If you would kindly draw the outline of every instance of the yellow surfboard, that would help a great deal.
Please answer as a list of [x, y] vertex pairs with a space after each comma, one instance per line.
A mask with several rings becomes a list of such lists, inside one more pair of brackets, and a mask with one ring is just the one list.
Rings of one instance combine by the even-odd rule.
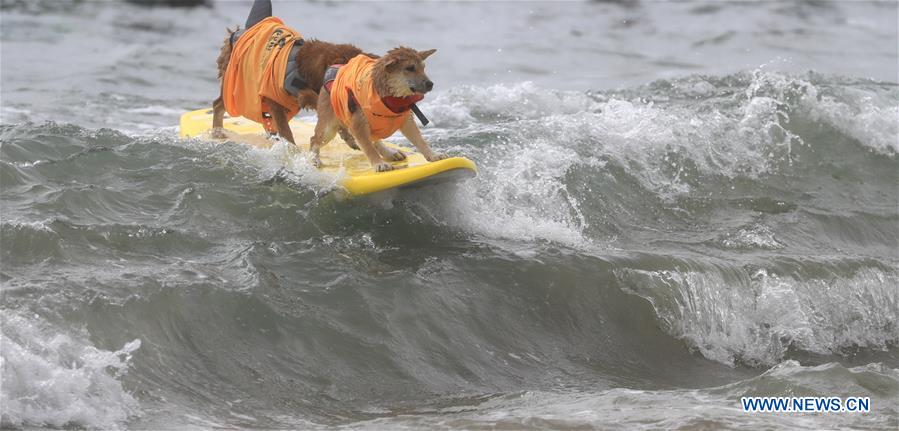
[[[322, 149], [320, 171], [340, 176], [339, 184], [352, 196], [359, 196], [386, 190], [466, 179], [476, 175], [476, 165], [470, 160], [463, 157], [454, 157], [434, 162], [428, 162], [423, 155], [412, 150], [389, 143], [384, 143], [391, 147], [401, 149], [407, 156], [406, 160], [392, 163], [400, 169], [384, 172], [374, 172], [368, 160], [361, 151], [352, 149], [344, 143], [342, 139], [337, 137]], [[209, 134], [212, 124], [212, 109], [202, 109], [184, 113], [180, 120], [180, 137], [185, 138], [198, 138], [221, 142], [229, 141], [251, 145], [262, 148], [270, 148], [273, 144], [260, 124], [243, 118], [232, 118], [226, 115], [224, 121], [226, 139], [214, 139]], [[295, 139], [301, 150], [308, 151], [308, 142], [314, 130], [313, 124], [296, 119], [291, 119], [290, 124]]]

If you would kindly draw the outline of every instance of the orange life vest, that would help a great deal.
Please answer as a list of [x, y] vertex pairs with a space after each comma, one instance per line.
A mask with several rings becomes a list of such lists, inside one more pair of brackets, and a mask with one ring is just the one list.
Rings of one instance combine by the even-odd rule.
[[268, 17], [249, 28], [241, 35], [233, 47], [228, 67], [223, 80], [223, 96], [225, 108], [230, 116], [241, 116], [265, 125], [270, 130], [270, 121], [262, 114], [270, 111], [262, 102], [263, 97], [273, 100], [287, 110], [288, 119], [296, 115], [299, 110], [298, 100], [284, 89], [285, 72], [290, 53], [295, 41], [303, 39], [300, 33], [284, 25], [280, 18]]
[[387, 107], [375, 89], [371, 74], [376, 60], [362, 54], [353, 58], [345, 65], [341, 66], [330, 89], [332, 106], [338, 118], [344, 126], [349, 127], [351, 115], [350, 108], [350, 98], [354, 99], [364, 114], [369, 125], [372, 140], [385, 139], [397, 131], [407, 119], [411, 113], [408, 108], [401, 112], [395, 112]]

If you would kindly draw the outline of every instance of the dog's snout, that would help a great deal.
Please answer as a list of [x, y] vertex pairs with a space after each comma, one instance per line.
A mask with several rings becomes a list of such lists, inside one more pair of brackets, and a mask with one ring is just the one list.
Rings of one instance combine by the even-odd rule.
[[434, 84], [432, 81], [428, 80], [425, 84], [427, 90], [429, 91], [433, 89]]

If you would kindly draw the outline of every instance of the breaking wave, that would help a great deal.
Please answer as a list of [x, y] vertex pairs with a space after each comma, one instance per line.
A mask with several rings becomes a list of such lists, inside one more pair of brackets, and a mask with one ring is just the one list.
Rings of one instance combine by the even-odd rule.
[[[279, 142], [269, 150], [176, 139], [171, 128], [122, 132], [57, 123], [0, 125], [0, 178], [3, 184], [3, 383], [3, 425], [13, 427], [234, 426], [238, 427], [413, 426], [477, 427], [485, 423], [562, 427], [611, 423], [614, 405], [645, 405], [651, 426], [755, 426], [751, 418], [734, 419], [732, 398], [786, 372], [786, 378], [881, 375], [896, 380], [891, 365], [845, 368], [835, 363], [891, 353], [899, 342], [899, 263], [895, 254], [899, 233], [895, 185], [899, 180], [896, 138], [899, 91], [895, 85], [814, 74], [792, 75], [757, 71], [719, 77], [698, 75], [615, 91], [579, 92], [545, 89], [531, 83], [457, 88], [433, 96], [422, 106], [435, 124], [424, 131], [434, 147], [477, 160], [480, 176], [463, 184], [345, 202], [331, 194], [338, 181], [313, 169], [304, 155]], [[669, 408], [709, 401], [708, 417], [666, 417]], [[169, 112], [152, 105], [131, 110], [139, 124]], [[758, 377], [741, 375], [734, 387], [721, 386], [721, 373], [755, 373], [782, 364]], [[664, 392], [658, 386], [685, 386], [683, 378], [713, 389]], [[792, 360], [822, 357], [823, 368], [797, 366]], [[542, 381], [540, 390], [521, 389], [521, 381]], [[408, 407], [408, 393], [431, 404]], [[786, 419], [789, 426], [820, 427]], [[176, 357], [184, 371], [167, 365]], [[874, 421], [887, 424], [894, 411]], [[447, 396], [470, 390], [472, 397]]]
[[118, 428], [126, 421], [140, 415], [141, 410], [137, 401], [122, 385], [118, 378], [127, 372], [132, 355], [142, 346], [139, 338], [127, 343], [121, 349], [114, 351], [98, 349], [77, 335], [64, 334], [48, 328], [36, 316], [28, 318], [7, 309], [2, 315], [3, 345], [0, 366], [2, 372], [3, 390], [0, 394], [2, 407], [2, 423], [4, 427], [86, 427], [98, 429]]

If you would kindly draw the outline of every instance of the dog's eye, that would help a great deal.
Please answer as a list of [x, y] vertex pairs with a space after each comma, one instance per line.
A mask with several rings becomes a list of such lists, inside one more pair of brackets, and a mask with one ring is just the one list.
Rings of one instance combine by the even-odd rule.
[[415, 72], [416, 69], [414, 65], [409, 65], [411, 66], [406, 67], [406, 70], [410, 72]]

